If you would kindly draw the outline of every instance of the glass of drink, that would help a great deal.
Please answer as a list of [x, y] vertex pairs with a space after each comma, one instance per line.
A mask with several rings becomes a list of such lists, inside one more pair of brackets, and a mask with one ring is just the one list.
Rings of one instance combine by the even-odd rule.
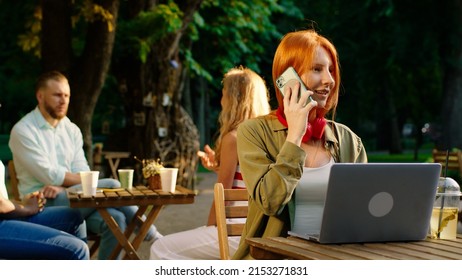
[[461, 194], [459, 185], [454, 179], [447, 177], [442, 177], [439, 181], [432, 213], [430, 224], [430, 237], [436, 239], [456, 239], [459, 207], [460, 198]]

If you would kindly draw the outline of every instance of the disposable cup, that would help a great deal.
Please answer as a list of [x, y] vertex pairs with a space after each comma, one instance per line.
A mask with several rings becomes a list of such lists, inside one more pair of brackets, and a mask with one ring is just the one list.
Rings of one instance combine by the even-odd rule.
[[96, 194], [97, 185], [98, 183], [99, 171], [82, 171], [81, 173], [80, 171], [81, 182], [83, 194], [85, 196], [95, 196]]
[[133, 185], [133, 179], [134, 169], [118, 169], [118, 173], [120, 184], [121, 182], [121, 187], [126, 189], [131, 190]]
[[161, 182], [162, 186], [162, 191], [167, 192], [175, 192], [176, 183], [177, 179], [178, 172], [178, 168], [162, 168], [160, 171]]
[[434, 202], [431, 220], [430, 223], [430, 237], [436, 239], [456, 239], [457, 237], [458, 216], [461, 192], [460, 191], [460, 187], [454, 179], [447, 177], [441, 177], [438, 183], [436, 198]]

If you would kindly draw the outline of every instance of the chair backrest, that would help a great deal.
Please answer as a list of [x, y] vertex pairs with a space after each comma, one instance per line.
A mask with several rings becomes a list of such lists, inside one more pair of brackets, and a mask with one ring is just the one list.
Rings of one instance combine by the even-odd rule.
[[247, 218], [248, 206], [247, 204], [243, 205], [235, 202], [240, 201], [248, 202], [248, 192], [244, 189], [224, 189], [222, 183], [216, 183], [214, 186], [214, 201], [216, 218], [220, 253], [220, 259], [225, 260], [230, 259], [228, 236], [240, 236], [244, 228], [245, 224], [244, 222], [240, 223], [236, 223], [235, 220], [230, 224], [227, 219]]
[[448, 154], [447, 166], [447, 170], [451, 170], [458, 171], [460, 176], [462, 176], [462, 153], [461, 151], [449, 152], [447, 155], [447, 151], [433, 149], [432, 153], [434, 162], [436, 163], [440, 163], [442, 165], [442, 169], [441, 173], [443, 176], [446, 168], [446, 158]]
[[11, 192], [13, 196], [13, 199], [17, 201], [21, 201], [20, 195], [18, 187], [18, 181], [15, 169], [13, 160], [10, 160], [8, 163], [8, 171], [10, 179], [10, 182]]

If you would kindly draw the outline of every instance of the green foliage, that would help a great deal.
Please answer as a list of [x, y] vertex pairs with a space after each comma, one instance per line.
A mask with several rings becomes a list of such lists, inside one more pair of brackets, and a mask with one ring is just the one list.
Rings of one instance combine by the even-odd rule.
[[1, 1], [0, 7], [0, 21], [8, 24], [0, 24], [0, 32], [2, 40], [0, 40], [0, 109], [0, 134], [9, 134], [12, 127], [19, 119], [35, 107], [36, 101], [33, 89], [35, 76], [39, 68], [39, 61], [32, 53], [24, 53], [18, 42], [18, 34], [24, 33], [27, 28], [26, 24], [34, 12], [35, 3], [31, 3], [31, 1]]
[[432, 151], [424, 150], [426, 151], [422, 151], [418, 154], [418, 158], [416, 161], [414, 158], [414, 154], [411, 152], [406, 152], [402, 154], [392, 154], [394, 155], [387, 153], [373, 153], [375, 152], [368, 153], [368, 161], [371, 162], [424, 162], [428, 161], [428, 159], [432, 157], [431, 152]]
[[26, 29], [25, 34], [18, 34], [18, 44], [24, 52], [30, 52], [34, 54], [34, 56], [39, 57], [41, 56], [40, 49], [40, 43], [41, 21], [42, 16], [41, 14], [41, 10], [36, 8], [33, 17], [27, 20], [25, 25]]
[[111, 33], [114, 29], [113, 21], [114, 17], [113, 16], [109, 11], [105, 9], [100, 5], [91, 0], [83, 0], [82, 6], [81, 6], [80, 10], [80, 14], [87, 22], [102, 21], [107, 23], [107, 28]]
[[152, 10], [139, 13], [135, 18], [128, 20], [121, 20], [119, 23], [117, 34], [116, 36], [117, 40], [115, 48], [116, 55], [132, 55], [136, 54], [143, 63], [145, 63], [153, 45], [162, 38], [177, 31], [182, 25], [182, 20], [183, 14], [175, 2], [170, 0], [167, 4], [159, 4]]
[[[234, 0], [223, 1], [217, 0], [205, 0], [199, 12], [201, 21], [195, 21], [194, 24], [198, 31], [200, 39], [194, 38], [194, 43], [191, 51], [194, 57], [194, 61], [189, 61], [193, 56], [185, 55], [192, 67], [193, 74], [202, 76], [215, 78], [212, 84], [217, 94], [221, 92], [219, 88], [222, 75], [231, 68], [239, 65], [243, 65], [252, 69], [258, 73], [262, 73], [267, 63], [271, 60], [274, 44], [282, 35], [273, 20], [287, 11], [290, 17], [302, 18], [302, 13], [294, 6], [287, 7], [283, 4], [292, 1], [258, 0], [254, 1]], [[198, 68], [199, 63], [202, 67]]]
[[211, 74], [198, 62], [193, 58], [193, 53], [189, 50], [185, 50], [183, 53], [185, 62], [185, 66], [191, 71], [192, 76], [196, 75], [199, 76], [203, 77], [209, 82], [213, 82], [213, 78]]

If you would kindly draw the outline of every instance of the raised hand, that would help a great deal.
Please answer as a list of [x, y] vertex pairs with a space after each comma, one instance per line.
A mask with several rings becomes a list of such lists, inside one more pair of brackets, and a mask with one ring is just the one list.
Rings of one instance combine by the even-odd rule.
[[317, 102], [313, 100], [307, 104], [309, 97], [313, 92], [308, 90], [306, 91], [301, 90], [299, 81], [291, 87], [287, 88], [284, 97], [284, 113], [287, 121], [288, 127], [288, 131], [287, 140], [300, 146], [301, 144], [302, 138], [305, 133], [307, 128], [308, 116], [310, 111], [317, 106]]
[[204, 151], [198, 151], [197, 154], [198, 156], [201, 160], [202, 165], [207, 169], [211, 171], [215, 171], [216, 172], [218, 167], [215, 159], [215, 151], [212, 149], [211, 149], [209, 145], [205, 145], [204, 147]]

